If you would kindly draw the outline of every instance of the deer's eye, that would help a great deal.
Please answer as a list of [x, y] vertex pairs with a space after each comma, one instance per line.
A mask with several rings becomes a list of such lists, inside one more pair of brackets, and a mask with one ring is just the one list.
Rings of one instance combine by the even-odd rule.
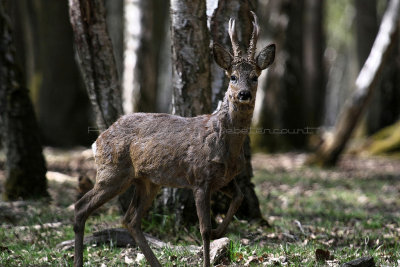
[[254, 82], [257, 82], [258, 80], [258, 76], [254, 76], [253, 78], [250, 79]]
[[234, 75], [233, 74], [230, 78], [230, 79], [232, 82], [236, 82], [237, 81], [237, 77]]

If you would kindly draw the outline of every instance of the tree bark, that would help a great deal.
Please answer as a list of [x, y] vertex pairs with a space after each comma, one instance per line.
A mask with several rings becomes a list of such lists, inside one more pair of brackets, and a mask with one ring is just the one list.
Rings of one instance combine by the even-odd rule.
[[185, 1], [172, 0], [170, 9], [171, 15], [171, 26], [173, 73], [173, 84], [172, 113], [182, 116], [190, 117], [206, 113], [211, 112], [210, 62], [209, 37], [207, 27], [206, 5], [205, 0]]
[[[230, 18], [235, 19], [238, 23], [236, 24], [239, 42], [243, 51], [246, 51], [252, 31], [252, 23], [250, 11], [256, 11], [256, 0], [247, 1], [231, 0], [232, 1], [222, 0], [209, 0], [210, 3], [216, 1], [218, 2], [210, 20], [210, 31], [213, 42], [218, 43], [227, 48], [231, 48], [231, 43], [228, 32], [228, 23]], [[212, 101], [213, 109], [217, 108], [218, 102], [222, 100], [228, 87], [229, 80], [225, 73], [225, 71], [218, 66], [214, 60], [211, 61], [212, 91]]]
[[303, 81], [304, 95], [304, 112], [306, 127], [319, 127], [322, 121], [324, 109], [326, 84], [323, 57], [325, 46], [325, 39], [323, 29], [323, 25], [324, 1], [318, 0], [305, 0], [304, 7], [304, 32], [302, 37], [303, 39], [303, 72], [304, 77]]
[[[357, 57], [359, 68], [360, 70], [365, 62], [370, 52], [379, 28], [377, 10], [377, 4], [376, 0], [367, 1], [355, 0], [354, 4], [355, 6], [356, 37]], [[366, 116], [366, 128], [367, 134], [371, 134], [379, 129], [380, 119], [380, 112], [382, 108], [381, 103], [381, 90], [375, 90], [374, 94], [371, 100], [371, 104], [368, 108]]]
[[[383, 128], [397, 121], [400, 111], [398, 104], [400, 100], [400, 85], [399, 81], [400, 67], [399, 59], [400, 55], [399, 50], [400, 43], [397, 35], [397, 49], [392, 49], [389, 56], [392, 60], [385, 65], [383, 70], [382, 77], [378, 83], [377, 88], [374, 92], [366, 113], [366, 134], [371, 135]], [[356, 16], [356, 23], [358, 62], [359, 62], [360, 70], [369, 54], [379, 28], [377, 9], [377, 4], [376, 0], [367, 1], [355, 0]]]
[[377, 10], [377, 4], [376, 0], [362, 1], [364, 0], [356, 0], [354, 1], [356, 11], [355, 15], [357, 44], [357, 57], [360, 68], [363, 66], [369, 55], [379, 28]]
[[47, 186], [45, 161], [42, 153], [42, 149], [38, 131], [38, 127], [34, 113], [32, 104], [29, 97], [29, 93], [22, 80], [22, 76], [16, 65], [16, 56], [11, 29], [9, 22], [10, 20], [6, 13], [3, 0], [0, 4], [0, 126], [2, 135], [1, 137], [6, 153], [6, 177], [4, 197], [7, 200], [12, 200], [32, 198], [48, 197]]
[[113, 47], [106, 28], [105, 16], [105, 12], [102, 0], [69, 0], [70, 13], [70, 17], [75, 39], [75, 46], [77, 54], [77, 58], [90, 100], [97, 116], [96, 121], [98, 127], [100, 131], [105, 130], [123, 114], [122, 106], [121, 91], [116, 64], [113, 52]]
[[140, 20], [140, 33], [138, 37], [138, 47], [135, 52], [136, 54], [136, 65], [134, 69], [133, 108], [133, 112], [154, 112], [158, 111], [157, 106], [158, 81], [160, 54], [161, 49], [165, 35], [164, 25], [165, 25], [168, 13], [168, 1], [160, 0], [139, 0]]
[[[303, 53], [304, 49], [303, 40], [304, 26], [303, 28], [304, 0], [298, 0], [294, 1], [286, 0], [270, 0], [269, 5], [270, 14], [267, 17], [269, 18], [268, 25], [271, 30], [272, 39], [278, 48], [275, 57], [275, 63], [268, 71], [265, 83], [261, 84], [259, 90], [263, 91], [260, 97], [261, 106], [257, 120], [257, 127], [262, 129], [275, 130], [290, 130], [303, 129], [307, 126], [304, 111], [304, 86]], [[300, 134], [253, 134], [252, 139], [254, 146], [262, 150], [273, 151], [279, 151], [291, 149], [303, 149], [306, 145], [306, 135]]]
[[[64, 3], [60, 1], [32, 0], [32, 5], [35, 10], [24, 10], [35, 14], [37, 35], [34, 39], [32, 45], [37, 46], [37, 53], [32, 55], [36, 64], [32, 79], [37, 87], [33, 89], [36, 90], [37, 100], [36, 105], [38, 120], [43, 140], [46, 145], [61, 146], [89, 145], [91, 141], [88, 134], [88, 125], [90, 125], [90, 103], [81, 79], [78, 68], [74, 59], [74, 54], [72, 46], [73, 38], [68, 16], [68, 6]], [[73, 128], [70, 124], [72, 120], [74, 124]], [[33, 27], [31, 24], [27, 27]]]
[[[75, 39], [75, 46], [77, 54], [77, 58], [90, 100], [97, 116], [96, 121], [99, 132], [105, 130], [123, 114], [121, 89], [116, 62], [114, 56], [112, 44], [107, 31], [105, 19], [105, 12], [103, 4], [103, 0], [69, 0], [70, 13], [70, 17]], [[134, 190], [133, 184], [125, 193], [119, 196], [119, 201], [122, 211], [125, 212], [132, 198], [132, 194]]]
[[[246, 49], [249, 43], [252, 30], [251, 11], [256, 11], [256, 1], [234, 1], [220, 0], [216, 9], [215, 9], [211, 18], [210, 29], [213, 42], [219, 43], [225, 47], [231, 47], [231, 44], [228, 32], [228, 23], [230, 17], [236, 19], [239, 33], [238, 37], [242, 46], [242, 49]], [[236, 214], [239, 218], [250, 220], [262, 219], [259, 202], [254, 190], [254, 184], [250, 181], [253, 176], [251, 161], [250, 139], [248, 136], [244, 144], [245, 160], [245, 167], [241, 173], [235, 178], [244, 195], [243, 201], [239, 209]], [[228, 87], [229, 82], [224, 71], [213, 61], [211, 64], [212, 74], [213, 106], [217, 106], [218, 101], [222, 99]], [[218, 193], [213, 196], [213, 202], [212, 209], [214, 213], [225, 213], [229, 207], [230, 199]]]
[[[173, 83], [172, 114], [189, 117], [211, 112], [210, 62], [209, 38], [207, 26], [206, 5], [205, 0], [186, 1], [172, 0], [170, 8], [171, 20], [172, 57]], [[198, 221], [195, 211], [195, 206], [192, 191], [185, 189], [180, 189], [164, 188], [160, 199], [161, 205], [165, 214], [174, 214], [177, 227], [181, 225], [190, 225]]]
[[119, 77], [122, 77], [123, 70], [124, 48], [124, 0], [105, 0], [106, 18], [107, 27], [113, 46], [114, 55], [118, 71]]
[[328, 166], [336, 164], [341, 154], [344, 150], [347, 144], [369, 101], [375, 88], [387, 58], [387, 56], [394, 44], [399, 31], [399, 18], [400, 0], [391, 0], [382, 20], [380, 28], [369, 56], [359, 74], [355, 83], [355, 89], [353, 94], [344, 107], [335, 126], [335, 131], [331, 140], [325, 140], [316, 152], [308, 158], [308, 163], [324, 166]]

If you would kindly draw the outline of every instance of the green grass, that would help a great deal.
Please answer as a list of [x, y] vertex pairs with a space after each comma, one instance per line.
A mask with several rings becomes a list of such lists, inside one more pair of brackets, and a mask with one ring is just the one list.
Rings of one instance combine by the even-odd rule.
[[[273, 233], [277, 238], [266, 238], [268, 250], [273, 255], [287, 255], [289, 261], [295, 265], [312, 266], [319, 263], [315, 259], [315, 249], [321, 248], [329, 251], [338, 264], [366, 255], [373, 256], [377, 265], [396, 266], [400, 265], [400, 219], [399, 215], [400, 200], [399, 195], [400, 181], [399, 177], [385, 176], [376, 177], [366, 175], [362, 177], [349, 176], [345, 173], [340, 173], [333, 171], [328, 175], [320, 175], [328, 171], [310, 168], [303, 168], [293, 173], [284, 171], [272, 173], [267, 171], [256, 171], [254, 179], [262, 210], [273, 222], [274, 228]], [[292, 238], [278, 237], [282, 234], [289, 234]], [[287, 247], [286, 253], [282, 253], [282, 245]], [[273, 239], [277, 240], [275, 245]]]
[[[254, 181], [264, 217], [272, 224], [272, 228], [236, 219], [231, 224], [227, 235], [231, 241], [227, 254], [222, 263], [231, 266], [259, 266], [263, 264], [268, 266], [339, 266], [343, 263], [367, 255], [373, 256], [377, 266], [400, 266], [400, 181], [399, 176], [362, 174], [304, 167], [293, 171], [278, 170], [273, 172], [256, 169]], [[42, 202], [28, 202], [13, 205], [12, 212], [20, 215], [4, 219], [0, 228], [0, 266], [72, 266], [73, 258], [73, 251], [55, 249], [58, 243], [73, 238], [72, 222], [73, 212], [67, 209], [68, 201], [62, 200], [50, 204]], [[160, 239], [173, 245], [200, 245], [201, 238], [196, 224], [189, 229], [175, 229], [173, 216], [153, 214], [143, 224], [144, 231], [157, 235]], [[107, 266], [147, 266], [145, 259], [137, 260], [137, 255], [141, 253], [137, 248], [117, 248], [113, 243], [99, 246], [87, 246], [84, 252], [85, 266], [99, 266], [103, 263]], [[154, 251], [163, 266], [201, 266], [201, 255], [184, 250], [168, 247]], [[118, 210], [109, 206], [88, 219], [85, 230], [86, 235], [102, 229], [121, 226], [121, 217]], [[318, 248], [329, 251], [331, 257], [328, 262], [316, 260], [315, 252]], [[61, 222], [59, 227], [35, 229], [34, 225]]]

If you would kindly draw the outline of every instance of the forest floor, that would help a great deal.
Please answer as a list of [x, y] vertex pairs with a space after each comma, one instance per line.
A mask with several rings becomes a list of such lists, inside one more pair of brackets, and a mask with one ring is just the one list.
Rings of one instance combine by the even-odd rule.
[[[217, 266], [339, 266], [344, 263], [365, 256], [373, 256], [376, 266], [400, 266], [400, 159], [378, 157], [370, 158], [346, 155], [334, 169], [324, 169], [302, 166], [306, 155], [298, 153], [287, 153], [283, 154], [253, 154], [254, 180], [263, 215], [273, 227], [269, 227], [236, 219], [230, 224], [227, 236], [230, 240], [227, 252], [220, 260]], [[73, 239], [72, 221], [73, 215], [73, 203], [76, 198], [77, 177], [81, 175], [96, 176], [91, 151], [80, 149], [64, 151], [47, 148], [45, 152], [49, 171], [48, 176], [51, 201], [28, 201], [0, 202], [0, 266], [72, 266], [73, 258], [73, 250], [64, 250], [55, 246], [63, 241]], [[183, 248], [193, 245], [201, 246], [201, 239], [197, 226], [176, 230], [173, 226], [174, 219], [165, 215], [153, 214], [144, 223], [144, 231], [171, 245], [155, 251], [163, 266], [200, 266], [201, 256]], [[85, 248], [85, 266], [146, 266], [143, 256], [136, 247], [120, 248], [112, 244], [90, 245]], [[86, 226], [86, 236], [100, 229], [121, 227], [121, 217], [115, 201], [111, 201], [88, 219]], [[4, 155], [0, 157], [0, 194], [3, 189], [4, 175]], [[152, 218], [163, 217], [164, 225], [160, 227]]]

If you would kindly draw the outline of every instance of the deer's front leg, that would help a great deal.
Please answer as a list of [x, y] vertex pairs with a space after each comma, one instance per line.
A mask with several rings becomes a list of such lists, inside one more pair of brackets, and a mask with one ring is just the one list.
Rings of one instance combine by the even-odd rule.
[[239, 187], [237, 184], [235, 179], [233, 179], [228, 185], [227, 187], [220, 191], [232, 198], [231, 201], [228, 211], [226, 215], [221, 224], [219, 224], [217, 228], [212, 230], [211, 233], [211, 239], [216, 239], [222, 237], [225, 233], [228, 225], [237, 211], [241, 204], [244, 196]]
[[210, 199], [211, 193], [208, 185], [205, 186], [199, 187], [194, 189], [194, 197], [196, 205], [197, 213], [199, 219], [200, 229], [201, 234], [203, 241], [203, 267], [210, 267], [210, 243], [211, 229], [210, 206]]

